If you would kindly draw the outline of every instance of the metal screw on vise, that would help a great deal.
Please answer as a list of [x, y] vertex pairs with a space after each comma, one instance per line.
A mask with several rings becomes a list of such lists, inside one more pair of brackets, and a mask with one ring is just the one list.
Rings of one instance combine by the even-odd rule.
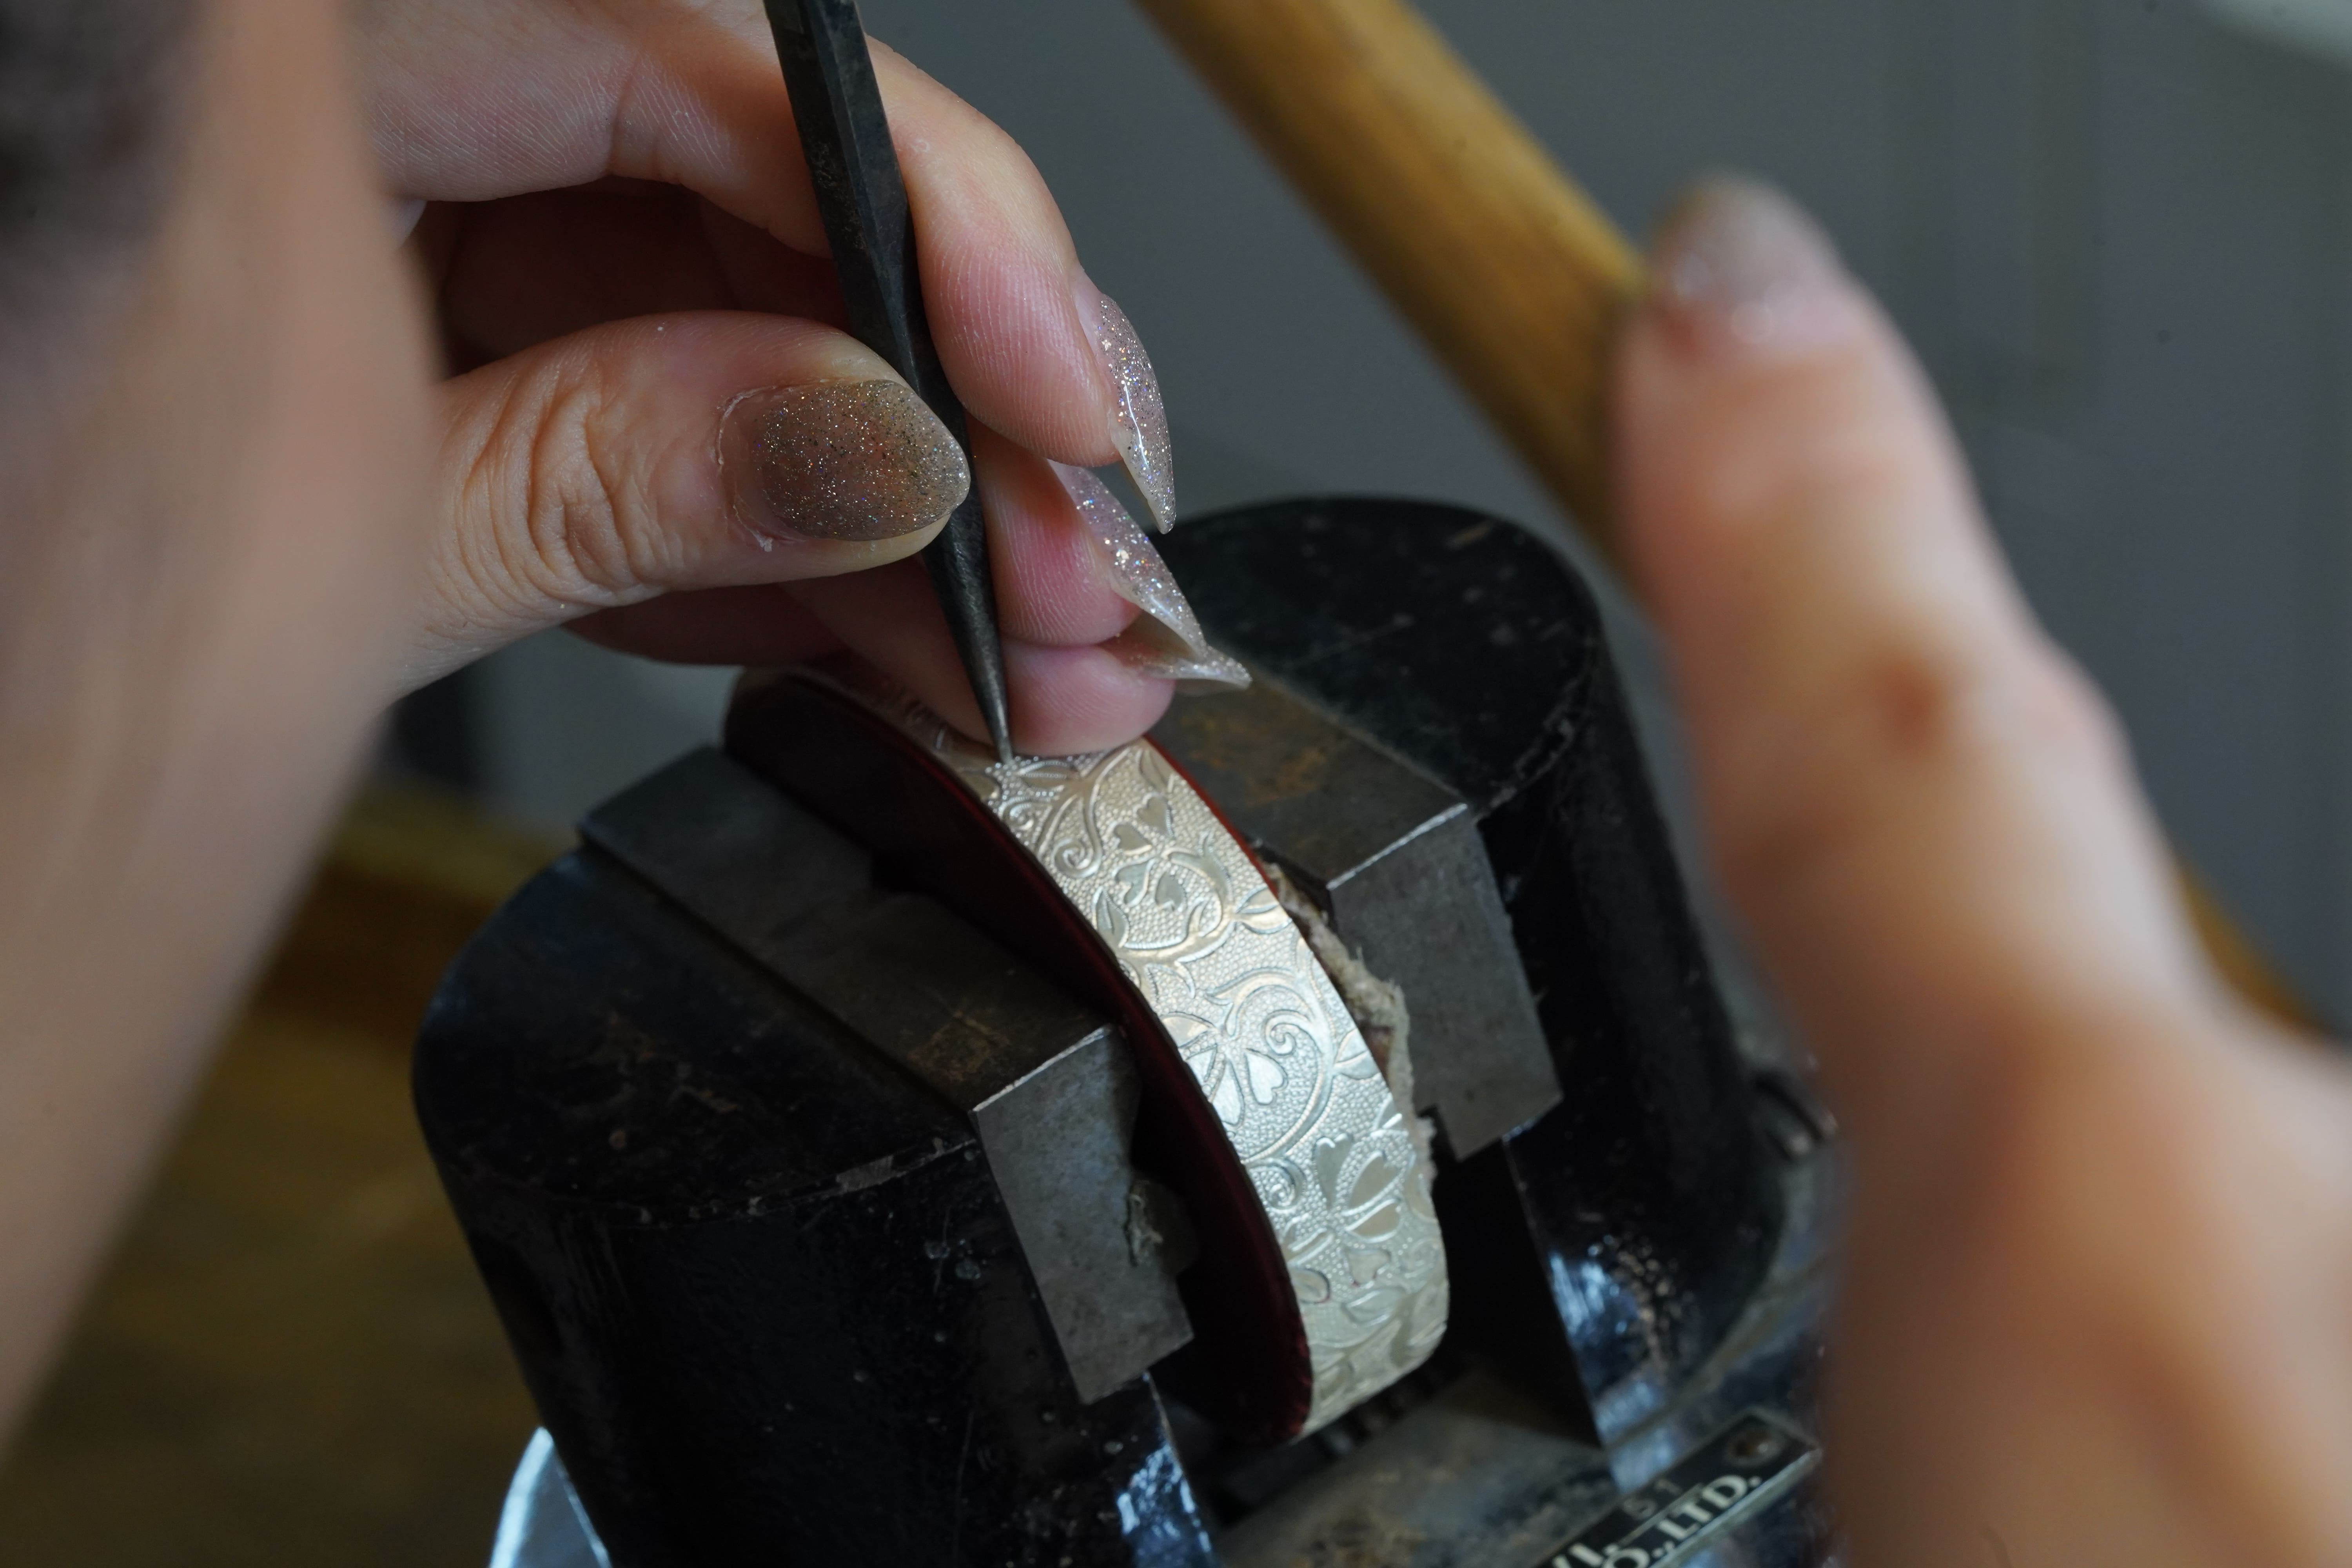
[[1747, 1465], [1760, 1463], [1777, 1456], [1785, 1446], [1785, 1439], [1769, 1427], [1759, 1425], [1748, 1427], [1736, 1434], [1727, 1445], [1727, 1453], [1737, 1463]]

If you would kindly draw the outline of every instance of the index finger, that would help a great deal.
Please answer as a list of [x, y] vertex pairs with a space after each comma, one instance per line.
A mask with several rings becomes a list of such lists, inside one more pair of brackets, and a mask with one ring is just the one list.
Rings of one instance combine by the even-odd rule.
[[[483, 201], [617, 176], [681, 184], [795, 249], [822, 256], [827, 249], [769, 28], [758, 5], [738, 0], [706, 6], [556, 5], [542, 0], [415, 0], [372, 7], [363, 26], [374, 140], [394, 195], [428, 200]], [[915, 218], [925, 292], [940, 357], [959, 395], [979, 420], [1055, 460], [1096, 467], [1119, 457], [1118, 386], [1097, 345], [1100, 299], [1086, 278], [1056, 206], [1028, 158], [997, 126], [878, 42], [873, 54]]]

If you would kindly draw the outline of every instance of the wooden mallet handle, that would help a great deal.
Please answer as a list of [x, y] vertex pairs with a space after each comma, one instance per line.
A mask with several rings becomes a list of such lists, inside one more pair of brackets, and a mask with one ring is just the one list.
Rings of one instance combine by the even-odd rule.
[[1636, 250], [1428, 23], [1401, 0], [1138, 0], [1335, 231], [1592, 541], [1613, 560], [1606, 439], [1610, 347], [1620, 320], [1643, 286]]
[[[1611, 356], [1616, 328], [1643, 287], [1643, 267], [1632, 245], [1419, 13], [1402, 0], [1136, 0], [1354, 254], [1603, 555], [1618, 562], [1607, 437]], [[2312, 1016], [2231, 923], [2200, 881], [2183, 872], [2183, 896], [2216, 966], [2255, 1006], [2292, 1025], [2309, 1027]]]

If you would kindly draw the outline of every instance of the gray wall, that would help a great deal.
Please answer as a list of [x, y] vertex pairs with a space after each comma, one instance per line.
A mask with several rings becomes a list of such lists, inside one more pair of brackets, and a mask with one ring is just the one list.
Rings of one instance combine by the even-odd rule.
[[[1997, 520], [2035, 605], [2122, 708], [2167, 825], [2273, 955], [2333, 1013], [2352, 1016], [2352, 821], [2347, 821], [2352, 585], [2343, 428], [2352, 247], [2344, 221], [2352, 127], [2340, 68], [2220, 26], [2189, 0], [1432, 0], [1431, 15], [1620, 220], [1639, 231], [1694, 172], [1733, 167], [1774, 177], [1813, 206], [1915, 338], [1958, 419]], [[1176, 428], [1186, 510], [1305, 488], [1405, 492], [1486, 506], [1558, 532], [1549, 504], [1133, 11], [1113, 0], [866, 0], [869, 26], [997, 120], [1028, 148], [1059, 196], [1093, 277], [1137, 320], [1160, 369]], [[715, 682], [649, 688], [608, 656], [531, 647], [492, 668], [489, 775], [512, 803], [545, 816], [567, 813], [711, 724]]]

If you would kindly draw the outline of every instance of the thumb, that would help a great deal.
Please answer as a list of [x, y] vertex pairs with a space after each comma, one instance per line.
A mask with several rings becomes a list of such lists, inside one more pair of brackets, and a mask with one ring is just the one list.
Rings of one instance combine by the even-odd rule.
[[753, 586], [856, 571], [911, 555], [930, 541], [971, 485], [968, 463], [944, 426], [882, 360], [843, 332], [805, 321], [714, 312], [642, 319], [597, 327], [534, 348], [446, 383], [440, 393], [442, 419], [424, 611], [406, 677], [413, 686], [544, 627], [679, 591]]
[[1960, 1081], [2023, 1053], [2061, 1051], [2118, 1031], [2081, 1026], [2193, 1016], [2211, 1001], [2208, 982], [2182, 923], [2160, 844], [2105, 704], [2034, 624], [2001, 563], [1931, 394], [1889, 326], [1802, 214], [1771, 191], [1727, 183], [1703, 190], [1668, 227], [1660, 250], [1661, 289], [1632, 325], [1622, 362], [1618, 437], [1633, 556], [1664, 631], [1693, 735], [1712, 846], [1728, 891], [1856, 1126], [1908, 1137]]

